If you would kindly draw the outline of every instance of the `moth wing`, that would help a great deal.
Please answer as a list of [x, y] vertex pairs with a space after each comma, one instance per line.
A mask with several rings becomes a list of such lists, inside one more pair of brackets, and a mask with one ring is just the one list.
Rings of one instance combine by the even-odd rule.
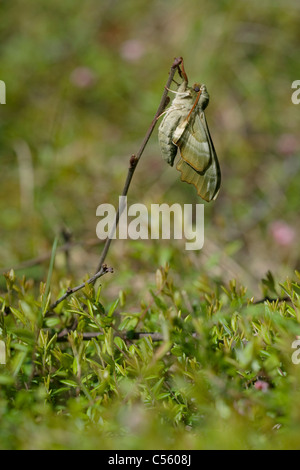
[[[177, 144], [180, 149], [181, 157], [176, 167], [181, 173], [181, 180], [193, 185], [196, 187], [198, 195], [208, 202], [217, 197], [221, 182], [221, 174], [218, 160], [210, 134], [207, 124], [204, 111], [196, 115], [194, 127], [190, 133], [188, 127], [177, 142]], [[191, 134], [193, 138], [188, 135]], [[187, 134], [186, 138], [184, 134]]]
[[220, 181], [216, 180], [215, 169], [213, 169], [211, 165], [204, 174], [202, 174], [196, 171], [187, 163], [181, 157], [176, 167], [181, 173], [181, 180], [195, 186], [198, 194], [201, 198], [209, 202], [217, 197], [219, 191], [220, 185]]
[[209, 165], [211, 161], [211, 154], [210, 137], [207, 131], [207, 125], [205, 120], [205, 116], [203, 110], [191, 116], [189, 121], [185, 120], [176, 128], [173, 137], [173, 143], [179, 147], [182, 158], [194, 169], [201, 172], [205, 170]]
[[181, 118], [181, 114], [175, 109], [170, 108], [167, 112], [159, 127], [158, 132], [158, 138], [163, 159], [170, 165], [173, 166], [174, 160], [176, 156], [178, 148], [173, 142], [172, 138], [175, 130], [177, 128]]

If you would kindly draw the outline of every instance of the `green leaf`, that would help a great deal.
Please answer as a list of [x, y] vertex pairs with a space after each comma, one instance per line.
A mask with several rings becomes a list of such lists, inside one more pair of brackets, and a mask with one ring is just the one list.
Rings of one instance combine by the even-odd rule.
[[277, 296], [278, 295], [277, 292], [275, 284], [275, 281], [273, 276], [271, 272], [269, 271], [268, 271], [265, 279], [262, 279], [262, 283], [267, 287], [269, 291], [273, 293]]
[[68, 379], [62, 379], [64, 380], [60, 380], [60, 382], [71, 387], [78, 387], [78, 383], [72, 380]]
[[14, 377], [11, 375], [0, 374], [0, 385], [12, 385], [14, 382]]
[[292, 287], [295, 293], [300, 296], [300, 288], [299, 284], [295, 283], [292, 283]]
[[112, 304], [109, 309], [107, 316], [110, 317], [112, 316], [116, 308], [119, 303], [119, 299], [116, 299]]
[[166, 311], [167, 309], [168, 308], [166, 303], [162, 301], [162, 299], [155, 294], [151, 289], [150, 292], [154, 300], [157, 307], [163, 311]]
[[127, 350], [126, 345], [123, 339], [118, 336], [117, 335], [114, 339], [114, 343], [122, 350]]
[[14, 358], [13, 358], [11, 367], [12, 369], [13, 377], [16, 377], [18, 374], [25, 360], [27, 355], [27, 351], [22, 351], [18, 352]]
[[10, 309], [14, 316], [25, 326], [27, 324], [27, 320], [24, 314], [20, 311], [13, 307], [10, 307]]
[[113, 332], [112, 328], [109, 328], [105, 336], [105, 342], [107, 353], [112, 357], [114, 356], [113, 343]]
[[[56, 253], [58, 241], [58, 237], [56, 237], [53, 244], [52, 249], [47, 279], [46, 284], [45, 291], [43, 295], [42, 304], [41, 316], [42, 318], [44, 316], [48, 299], [49, 292], [50, 290], [50, 286], [52, 275], [54, 264]], [[41, 323], [41, 319], [40, 317], [39, 322], [40, 323]]]
[[178, 346], [174, 346], [171, 350], [171, 352], [174, 356], [179, 357], [180, 357], [184, 354], [183, 353], [182, 349]]

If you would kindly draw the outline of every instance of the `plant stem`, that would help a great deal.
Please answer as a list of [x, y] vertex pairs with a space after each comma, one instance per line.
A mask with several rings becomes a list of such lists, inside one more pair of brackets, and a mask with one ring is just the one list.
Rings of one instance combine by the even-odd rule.
[[[135, 169], [149, 140], [159, 117], [164, 110], [167, 104], [167, 99], [168, 89], [171, 84], [177, 69], [181, 72], [179, 67], [182, 63], [184, 59], [180, 58], [175, 58], [170, 70], [168, 79], [159, 105], [153, 120], [136, 155], [132, 155], [130, 159], [128, 171], [122, 194], [122, 196], [127, 196], [128, 192]], [[84, 287], [86, 283], [94, 285], [97, 279], [108, 272], [113, 272], [112, 268], [108, 268], [104, 263], [112, 240], [112, 236], [118, 225], [120, 217], [125, 206], [123, 206], [120, 211], [120, 207], [118, 208], [112, 233], [110, 235], [106, 240], [95, 274], [87, 281], [71, 289], [69, 288], [64, 295], [59, 298], [50, 306], [45, 314], [46, 315], [55, 308], [55, 307], [69, 296], [76, 292]]]
[[58, 299], [52, 304], [50, 306], [46, 312], [45, 315], [47, 315], [51, 311], [56, 308], [56, 306], [68, 297], [79, 290], [85, 287], [86, 284], [94, 284], [96, 280], [104, 275], [109, 272], [113, 273], [113, 269], [104, 264], [103, 264], [99, 270], [99, 271], [95, 273], [92, 277], [83, 283], [73, 288], [68, 288], [65, 294]]
[[[136, 155], [132, 155], [130, 159], [130, 164], [122, 193], [122, 196], [127, 196], [133, 175], [138, 163], [149, 140], [159, 117], [164, 110], [167, 104], [167, 99], [168, 89], [171, 84], [177, 69], [182, 63], [182, 57], [178, 58], [175, 58], [170, 70], [168, 79], [159, 105], [153, 120], [147, 132], [139, 150]], [[106, 240], [96, 271], [97, 272], [99, 271], [106, 258], [107, 254], [109, 250], [112, 239], [110, 235]], [[114, 232], [118, 225], [119, 221], [122, 211], [118, 208], [115, 221], [114, 228]]]

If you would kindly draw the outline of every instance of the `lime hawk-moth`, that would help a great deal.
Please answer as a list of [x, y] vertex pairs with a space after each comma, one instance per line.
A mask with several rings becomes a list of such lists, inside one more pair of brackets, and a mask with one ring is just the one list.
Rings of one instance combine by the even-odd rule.
[[165, 111], [165, 115], [159, 127], [158, 134], [161, 151], [164, 160], [173, 167], [178, 148], [180, 152], [180, 158], [176, 167], [181, 173], [181, 180], [191, 184], [196, 187], [198, 195], [206, 201], [210, 201], [216, 199], [219, 191], [221, 180], [221, 175], [220, 168], [215, 149], [209, 131], [204, 111], [209, 102], [209, 96], [205, 84], [196, 84], [192, 87], [188, 87], [188, 81], [184, 72], [184, 78], [182, 83], [178, 87], [177, 91], [173, 91], [176, 95], [170, 107]]

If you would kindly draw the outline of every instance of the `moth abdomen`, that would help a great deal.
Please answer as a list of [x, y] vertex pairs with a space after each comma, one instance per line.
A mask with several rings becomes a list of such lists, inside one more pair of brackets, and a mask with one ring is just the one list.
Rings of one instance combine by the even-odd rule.
[[175, 158], [177, 154], [178, 147], [169, 139], [167, 135], [160, 131], [159, 136], [160, 146], [163, 159], [171, 166], [173, 166]]
[[158, 132], [159, 141], [162, 155], [163, 159], [171, 166], [173, 166], [175, 157], [177, 153], [178, 147], [173, 143], [172, 139], [174, 131], [178, 125], [181, 118], [180, 114], [174, 110], [167, 113], [165, 117], [159, 127]]

